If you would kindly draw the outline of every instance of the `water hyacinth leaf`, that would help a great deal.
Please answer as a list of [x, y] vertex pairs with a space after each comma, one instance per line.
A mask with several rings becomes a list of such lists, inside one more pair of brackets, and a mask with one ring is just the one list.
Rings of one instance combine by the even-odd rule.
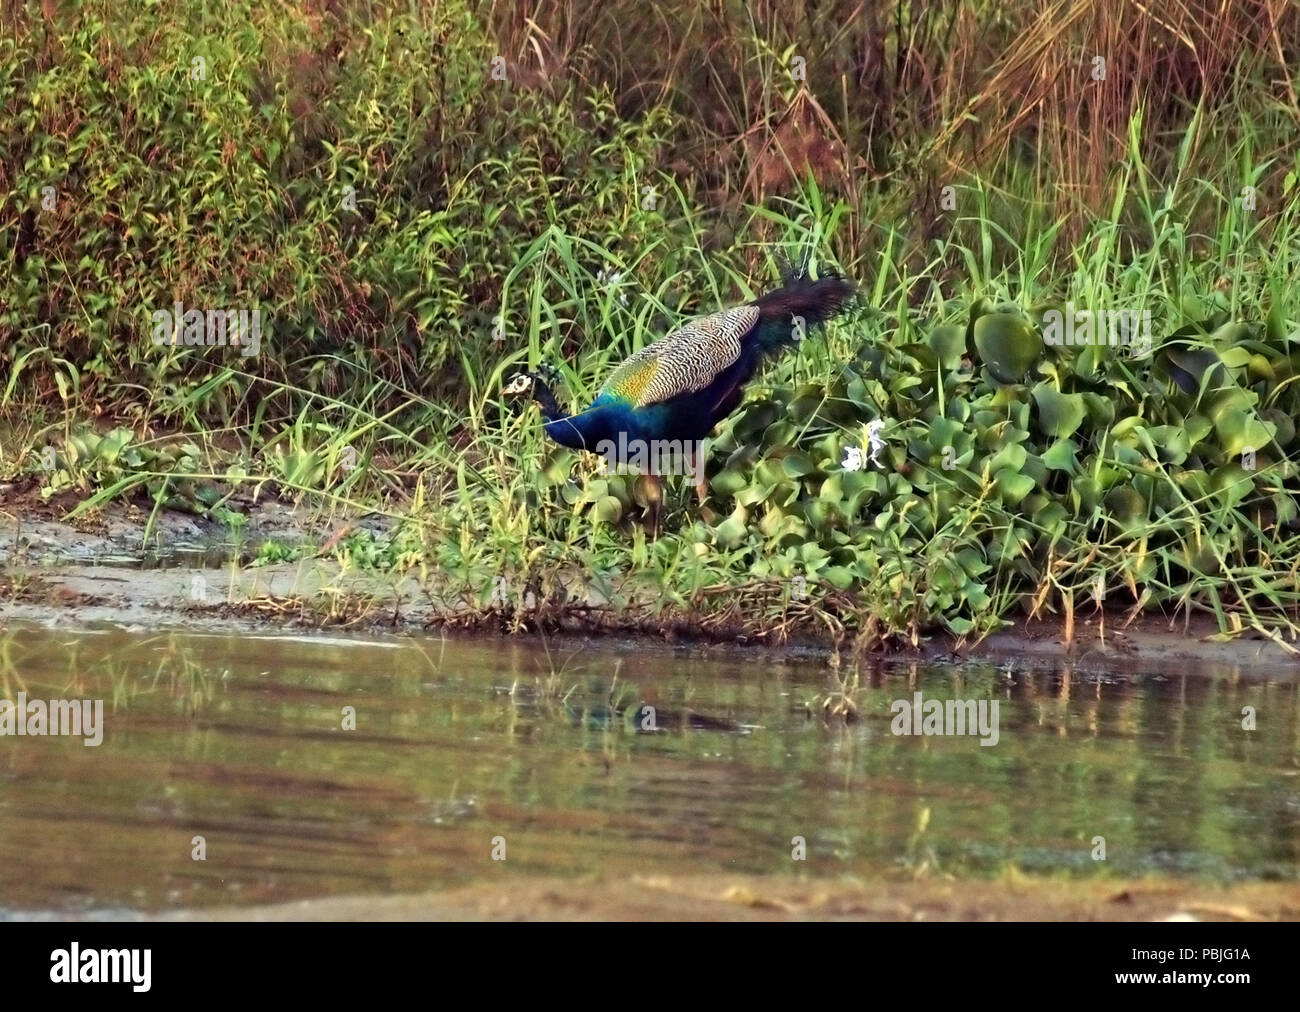
[[962, 593], [967, 605], [973, 613], [979, 614], [989, 610], [992, 600], [983, 583], [971, 580], [967, 582], [962, 589]]
[[966, 352], [966, 337], [964, 329], [956, 325], [941, 325], [932, 330], [927, 339], [930, 349], [934, 352], [942, 366], [947, 369], [952, 369], [958, 366]]
[[1213, 422], [1204, 415], [1195, 414], [1187, 416], [1182, 425], [1186, 432], [1190, 446], [1194, 447], [1206, 438], [1214, 428]]
[[827, 532], [830, 528], [844, 525], [845, 519], [838, 502], [819, 499], [807, 501], [805, 508], [805, 518], [812, 529], [817, 532]]
[[1174, 475], [1174, 481], [1182, 490], [1185, 498], [1189, 501], [1195, 503], [1203, 501], [1211, 492], [1209, 476], [1205, 471], [1198, 469], [1180, 471]]
[[1158, 458], [1159, 453], [1149, 431], [1143, 426], [1137, 426], [1132, 430], [1131, 435], [1132, 438], [1145, 454], [1152, 459]]
[[1277, 445], [1285, 450], [1292, 445], [1296, 435], [1295, 419], [1288, 414], [1276, 408], [1267, 408], [1260, 413], [1264, 421], [1274, 426], [1274, 434], [1273, 438]]
[[1081, 394], [1063, 394], [1044, 381], [1033, 388], [1033, 397], [1037, 408], [1039, 429], [1046, 435], [1056, 439], [1072, 436], [1083, 422], [1087, 414], [1086, 404]]
[[634, 475], [616, 475], [608, 480], [608, 493], [619, 501], [625, 510], [631, 506], [634, 498], [633, 489], [639, 478]]
[[1021, 317], [1005, 313], [992, 313], [976, 319], [973, 330], [975, 344], [981, 360], [995, 379], [1002, 384], [1018, 384], [1040, 356], [1043, 347], [1040, 335]]
[[956, 553], [955, 557], [957, 562], [969, 577], [977, 577], [988, 571], [990, 567], [979, 548], [973, 547], [967, 547]]
[[1237, 410], [1230, 410], [1220, 414], [1215, 420], [1215, 428], [1221, 448], [1231, 457], [1238, 457], [1246, 446], [1258, 450], [1271, 443], [1277, 430], [1276, 426], [1270, 422], [1263, 421], [1252, 412]]
[[849, 381], [846, 390], [846, 398], [858, 407], [873, 410], [877, 410], [878, 401], [872, 394], [866, 381], [856, 377]]
[[1228, 346], [1220, 349], [1220, 359], [1225, 366], [1231, 369], [1240, 369], [1247, 366], [1253, 356], [1249, 348]]
[[1177, 555], [1179, 562], [1188, 572], [1204, 576], [1213, 575], [1219, 571], [1220, 567], [1217, 556], [1212, 547], [1203, 540], [1196, 538], [1181, 541]]
[[1210, 475], [1209, 486], [1218, 496], [1220, 501], [1230, 506], [1235, 507], [1254, 491], [1255, 473], [1244, 470], [1239, 463], [1231, 462], [1218, 468]]
[[713, 477], [710, 481], [712, 489], [717, 493], [723, 496], [733, 496], [749, 484], [748, 478], [739, 471], [728, 467]]
[[1166, 425], [1148, 428], [1144, 430], [1151, 445], [1151, 455], [1165, 463], [1180, 465], [1185, 462], [1191, 451], [1191, 441], [1185, 427]]
[[945, 616], [943, 620], [946, 627], [952, 634], [960, 637], [968, 635], [974, 628], [974, 621], [960, 616]]
[[1081, 394], [1089, 419], [1095, 427], [1104, 429], [1114, 421], [1115, 415], [1115, 408], [1112, 400], [1099, 394], [1088, 392]]
[[1102, 367], [1110, 359], [1109, 350], [1106, 346], [1098, 344], [1086, 344], [1076, 357], [1073, 363], [1073, 371], [1078, 375], [1091, 381], [1102, 373]]
[[1244, 360], [1234, 361], [1229, 361], [1229, 354], [1233, 356], [1234, 360], [1238, 358], [1235, 351], [1236, 347], [1242, 342], [1250, 339], [1253, 335], [1253, 329], [1251, 325], [1243, 322], [1231, 322], [1220, 327], [1208, 336], [1208, 341], [1218, 349], [1221, 360], [1229, 366], [1244, 364]]
[[1019, 510], [1023, 515], [1036, 517], [1038, 513], [1048, 505], [1050, 501], [1046, 494], [1036, 491], [1031, 491], [1019, 504]]
[[966, 574], [955, 561], [942, 557], [930, 561], [928, 566], [931, 585], [941, 590], [952, 592], [960, 589], [966, 584]]
[[798, 392], [789, 402], [786, 407], [786, 416], [798, 426], [802, 426], [815, 416], [825, 401], [826, 394], [823, 388], [812, 383], [799, 388]]
[[734, 494], [735, 501], [740, 506], [749, 507], [765, 502], [771, 498], [777, 486], [754, 482]]
[[851, 489], [854, 497], [864, 493], [878, 497], [888, 491], [887, 481], [878, 471], [865, 471], [863, 472], [853, 472], [854, 478], [846, 478], [845, 489]]
[[928, 438], [930, 446], [934, 449], [940, 451], [946, 446], [956, 446], [959, 436], [964, 434], [964, 427], [958, 422], [951, 418], [936, 418], [930, 423]]
[[777, 421], [770, 426], [763, 432], [762, 445], [767, 448], [783, 448], [789, 446], [794, 440], [798, 432], [795, 425], [787, 421]]
[[771, 541], [783, 541], [788, 538], [802, 540], [808, 537], [810, 532], [806, 524], [796, 515], [779, 510], [767, 510], [759, 523], [759, 530]]
[[1045, 486], [1048, 480], [1048, 470], [1038, 454], [1028, 454], [1021, 470], [1025, 475], [1033, 480], [1036, 485]]
[[1012, 468], [1005, 468], [995, 473], [994, 482], [1004, 504], [1010, 506], [1016, 505], [1033, 489], [1035, 484], [1034, 479]]
[[735, 435], [742, 444], [751, 444], [757, 442], [760, 435], [776, 420], [780, 408], [771, 400], [755, 401], [740, 417], [734, 427]]
[[1182, 508], [1183, 498], [1177, 485], [1166, 481], [1161, 481], [1154, 486], [1153, 500], [1158, 511], [1157, 515], [1172, 513]]
[[[1112, 449], [1115, 460], [1129, 470], [1140, 469], [1149, 458], [1134, 446], [1127, 442], [1118, 442]], [[1132, 433], [1132, 443], [1139, 443], [1139, 434], [1145, 430], [1139, 429]], [[1108, 470], [1104, 466], [1101, 471]], [[1122, 476], [1124, 472], [1118, 472]]]
[[801, 478], [818, 472], [818, 468], [807, 454], [800, 452], [792, 452], [783, 458], [782, 465], [785, 475], [793, 479]]
[[616, 524], [621, 518], [623, 513], [623, 505], [616, 497], [605, 495], [596, 500], [590, 514], [592, 519], [596, 523]]
[[1257, 394], [1236, 385], [1217, 389], [1208, 396], [1206, 412], [1217, 427], [1222, 417], [1232, 412], [1249, 412], [1253, 410], [1258, 400]]
[[827, 564], [828, 553], [813, 541], [800, 545], [796, 550], [796, 556], [805, 571], [812, 573], [818, 572]]
[[1279, 379], [1272, 362], [1262, 354], [1253, 354], [1247, 364], [1250, 380], [1255, 381], [1275, 382]]
[[1017, 443], [1008, 443], [989, 460], [986, 466], [990, 473], [994, 473], [1004, 469], [1019, 472], [1023, 469], [1029, 452], [1021, 445]]
[[1112, 426], [1110, 432], [1111, 439], [1117, 442], [1127, 441], [1131, 443], [1136, 442], [1135, 430], [1143, 424], [1142, 416], [1134, 415], [1123, 418]]
[[765, 485], [774, 487], [783, 483], [787, 480], [782, 463], [779, 459], [769, 458], [760, 463], [755, 470], [754, 475], [755, 480]]
[[991, 303], [985, 298], [981, 296], [971, 303], [968, 309], [967, 320], [967, 329], [968, 335], [973, 334], [973, 330], [978, 320], [989, 313], [991, 310]]
[[1062, 470], [1076, 475], [1079, 471], [1080, 467], [1077, 455], [1078, 447], [1071, 439], [1063, 438], [1056, 441], [1040, 456], [1045, 467], [1051, 470]]
[[1212, 349], [1200, 348], [1191, 349], [1175, 347], [1165, 349], [1161, 362], [1161, 371], [1186, 394], [1197, 396], [1205, 389], [1224, 385], [1228, 378], [1216, 352]]
[[557, 454], [544, 465], [541, 472], [545, 485], [550, 486], [560, 485], [567, 481], [572, 470], [575, 455], [568, 451], [564, 451]]
[[838, 590], [847, 590], [854, 582], [855, 577], [851, 570], [842, 566], [828, 566], [819, 575], [820, 579]]
[[940, 364], [938, 356], [929, 344], [909, 344], [904, 346], [900, 350], [909, 369], [915, 369], [932, 375]]
[[1075, 479], [1071, 484], [1070, 493], [1075, 515], [1086, 517], [1091, 517], [1099, 504], [1102, 490], [1099, 482], [1093, 477], [1085, 475]]
[[889, 385], [889, 393], [895, 397], [906, 392], [907, 390], [922, 386], [924, 382], [919, 375], [901, 373], [891, 379]]
[[1141, 494], [1131, 485], [1118, 485], [1110, 490], [1106, 497], [1105, 502], [1107, 508], [1122, 527], [1128, 528], [1147, 518], [1147, 503]]
[[713, 535], [715, 545], [726, 550], [733, 549], [743, 542], [748, 533], [747, 512], [743, 507], [738, 507], [734, 512], [714, 528]]
[[120, 427], [114, 429], [101, 440], [97, 448], [97, 454], [104, 461], [110, 463], [115, 462], [123, 450], [132, 439], [132, 431]]
[[1051, 502], [1033, 515], [1034, 522], [1045, 531], [1054, 539], [1065, 531], [1069, 515], [1064, 507], [1059, 502]]
[[[1007, 406], [1008, 420], [1006, 424], [1017, 434], [1016, 441], [1029, 438], [1029, 424], [1030, 408], [1028, 400], [1013, 399]], [[1019, 394], [1024, 388], [1004, 388], [1006, 392]]]

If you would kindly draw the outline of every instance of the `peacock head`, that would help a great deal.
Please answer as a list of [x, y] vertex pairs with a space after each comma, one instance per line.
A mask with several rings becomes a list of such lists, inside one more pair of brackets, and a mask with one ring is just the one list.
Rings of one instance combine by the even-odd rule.
[[550, 393], [549, 384], [558, 381], [558, 370], [544, 363], [540, 363], [537, 372], [526, 370], [514, 374], [507, 379], [502, 389], [503, 394], [511, 396], [529, 394], [535, 399], [542, 400]]
[[504, 395], [520, 395], [529, 392], [533, 387], [536, 380], [535, 374], [528, 372], [521, 372], [515, 374], [508, 379], [502, 389]]
[[549, 421], [564, 416], [548, 381], [556, 380], [556, 372], [545, 365], [539, 365], [540, 372], [525, 370], [514, 374], [507, 379], [502, 389], [503, 394], [510, 396], [526, 395], [540, 406], [543, 417]]

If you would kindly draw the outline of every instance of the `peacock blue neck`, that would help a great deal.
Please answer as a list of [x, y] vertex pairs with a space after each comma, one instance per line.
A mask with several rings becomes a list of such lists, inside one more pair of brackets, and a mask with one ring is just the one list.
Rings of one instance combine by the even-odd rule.
[[648, 442], [655, 439], [668, 438], [672, 435], [673, 419], [670, 409], [663, 405], [653, 405], [636, 408], [623, 398], [603, 392], [589, 407], [572, 415], [564, 415], [557, 412], [548, 414], [543, 402], [544, 430], [550, 438], [567, 447], [599, 452], [598, 447], [607, 441], [616, 444], [639, 440]]

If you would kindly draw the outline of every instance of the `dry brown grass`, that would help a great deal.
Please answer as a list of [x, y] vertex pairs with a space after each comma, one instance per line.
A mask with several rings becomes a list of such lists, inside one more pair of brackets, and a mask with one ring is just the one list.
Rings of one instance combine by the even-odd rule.
[[[921, 0], [839, 0], [818, 4], [676, 0], [652, 5], [616, 2], [593, 6], [568, 0], [493, 2], [492, 24], [506, 54], [548, 79], [572, 77], [611, 88], [625, 113], [667, 100], [699, 127], [683, 148], [681, 157], [711, 177], [720, 194], [783, 192], [810, 171], [824, 185], [916, 170], [949, 181], [994, 167], [1016, 144], [1032, 146], [1041, 165], [1050, 165], [1058, 212], [1104, 209], [1108, 176], [1127, 151], [1129, 123], [1140, 109], [1145, 116], [1144, 160], [1158, 167], [1176, 144], [1170, 140], [1203, 101], [1208, 111], [1198, 149], [1219, 113], [1230, 120], [1241, 82], [1264, 79], [1281, 113], [1300, 119], [1297, 78], [1300, 61], [1300, 6], [1292, 0], [1180, 0], [1159, 4], [1121, 0], [1060, 0], [1004, 5], [972, 0], [940, 6]], [[787, 61], [792, 54], [806, 59], [807, 86], [791, 77]], [[1093, 79], [1094, 56], [1106, 59], [1104, 80]]]

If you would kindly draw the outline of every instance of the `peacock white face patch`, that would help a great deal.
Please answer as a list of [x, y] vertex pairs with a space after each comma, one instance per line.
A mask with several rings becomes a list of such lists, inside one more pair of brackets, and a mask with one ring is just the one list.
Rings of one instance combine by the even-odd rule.
[[526, 374], [520, 373], [513, 376], [503, 388], [503, 393], [509, 395], [519, 394], [527, 392], [532, 386], [533, 382], [532, 378]]

